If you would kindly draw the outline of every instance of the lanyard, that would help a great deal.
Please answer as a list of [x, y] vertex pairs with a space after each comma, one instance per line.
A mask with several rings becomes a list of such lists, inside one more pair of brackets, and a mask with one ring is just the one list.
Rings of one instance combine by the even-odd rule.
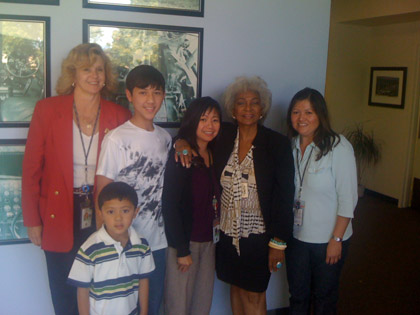
[[303, 174], [301, 174], [300, 169], [299, 156], [299, 152], [297, 148], [296, 149], [296, 163], [299, 177], [300, 183], [298, 192], [298, 196], [297, 200], [299, 200], [300, 202], [303, 183], [304, 177], [312, 154], [313, 148], [314, 147], [312, 147], [308, 158], [303, 171]]
[[73, 106], [75, 113], [76, 122], [78, 127], [84, 155], [85, 159], [85, 168], [84, 166], [85, 174], [85, 183], [82, 187], [82, 191], [86, 193], [87, 196], [89, 189], [87, 177], [88, 175], [88, 158], [91, 147], [98, 120], [101, 106], [99, 105], [94, 124], [93, 131], [92, 135], [89, 141], [88, 149], [86, 150], [83, 138], [77, 110], [75, 103], [73, 101]]
[[218, 219], [219, 216], [218, 211], [218, 201], [216, 196], [217, 192], [216, 183], [214, 176], [214, 172], [212, 160], [212, 156], [210, 153], [210, 151], [208, 151], [209, 161], [209, 165], [210, 163], [208, 170], [209, 178], [212, 189], [212, 205], [214, 212], [214, 219]]

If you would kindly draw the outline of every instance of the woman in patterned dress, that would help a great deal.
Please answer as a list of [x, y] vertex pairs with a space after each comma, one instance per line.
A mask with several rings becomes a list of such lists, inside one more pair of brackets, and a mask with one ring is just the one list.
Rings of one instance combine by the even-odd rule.
[[[218, 278], [231, 285], [230, 296], [233, 314], [266, 314], [266, 291], [271, 273], [281, 267], [285, 259], [284, 252], [285, 244], [291, 235], [293, 222], [292, 208], [294, 191], [294, 170], [292, 154], [289, 140], [284, 136], [263, 126], [262, 122], [269, 110], [271, 103], [271, 93], [265, 81], [258, 77], [239, 77], [226, 89], [223, 100], [226, 113], [233, 118], [234, 124], [223, 124], [220, 136], [214, 151], [214, 166], [222, 187], [221, 202], [220, 240], [216, 249], [216, 269]], [[177, 143], [177, 151], [182, 151], [186, 147], [181, 143]]]

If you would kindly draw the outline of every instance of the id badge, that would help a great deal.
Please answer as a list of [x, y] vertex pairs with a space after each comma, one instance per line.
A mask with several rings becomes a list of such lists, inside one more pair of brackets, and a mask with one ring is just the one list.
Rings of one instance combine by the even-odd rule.
[[294, 215], [294, 225], [301, 226], [303, 222], [303, 214], [305, 206], [305, 202], [302, 200], [295, 200], [293, 209]]
[[219, 218], [215, 218], [213, 221], [213, 243], [215, 244], [219, 241], [220, 237], [220, 220]]
[[248, 198], [248, 183], [242, 183], [240, 184], [241, 190], [241, 197], [244, 198]]
[[92, 225], [93, 212], [93, 208], [89, 199], [86, 199], [85, 201], [81, 203], [81, 227], [79, 228], [83, 229], [90, 228]]

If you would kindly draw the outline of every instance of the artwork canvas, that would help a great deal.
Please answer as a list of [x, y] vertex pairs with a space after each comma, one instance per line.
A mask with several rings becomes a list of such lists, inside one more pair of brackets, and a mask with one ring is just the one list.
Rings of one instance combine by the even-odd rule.
[[0, 140], [0, 244], [6, 244], [28, 242], [28, 238], [26, 229], [23, 225], [22, 209], [21, 204], [21, 192], [22, 166], [23, 156], [25, 147], [23, 143], [24, 140], [20, 141]]
[[0, 15], [0, 51], [1, 55], [0, 66], [0, 126], [5, 127], [28, 126], [33, 114], [34, 108], [37, 101], [50, 95], [48, 50], [49, 48], [49, 25], [50, 19], [46, 17], [14, 16]]
[[140, 12], [154, 13], [178, 15], [195, 16], [204, 17], [204, 0], [128, 0], [83, 0], [83, 8], [90, 8], [114, 10], [139, 11]]
[[0, 0], [0, 2], [14, 3], [33, 4], [53, 5], [59, 5], [59, 0]]
[[114, 22], [90, 21], [84, 20], [85, 42], [94, 42], [99, 44], [110, 57], [113, 64], [117, 69], [119, 84], [119, 89], [115, 98], [116, 102], [126, 107], [131, 108], [125, 94], [125, 80], [128, 73], [131, 69], [140, 64], [154, 65], [163, 75], [166, 82], [166, 95], [164, 103], [155, 118], [155, 122], [167, 126], [178, 126], [186, 110], [193, 99], [201, 96], [201, 81], [203, 29], [157, 25], [152, 25]]

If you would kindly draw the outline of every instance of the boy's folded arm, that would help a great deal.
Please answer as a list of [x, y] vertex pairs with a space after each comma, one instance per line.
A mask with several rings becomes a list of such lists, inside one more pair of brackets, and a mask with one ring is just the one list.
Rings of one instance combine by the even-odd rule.
[[78, 287], [77, 290], [77, 298], [79, 315], [89, 315], [90, 306], [89, 303], [89, 288]]

